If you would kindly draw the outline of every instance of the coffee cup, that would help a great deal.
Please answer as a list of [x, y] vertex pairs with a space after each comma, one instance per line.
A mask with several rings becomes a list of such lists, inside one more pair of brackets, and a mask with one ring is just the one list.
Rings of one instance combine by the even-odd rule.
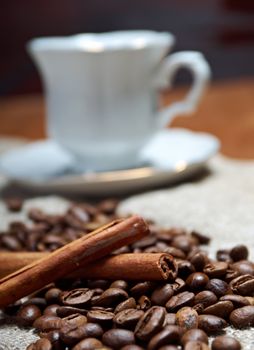
[[[79, 163], [84, 169], [94, 171], [111, 170], [139, 166], [139, 153], [142, 148], [159, 130], [169, 124], [174, 117], [180, 114], [190, 114], [195, 111], [206, 87], [210, 77], [210, 71], [208, 63], [200, 52], [192, 51], [185, 51], [174, 53], [166, 56], [172, 49], [175, 39], [171, 33], [142, 30], [133, 30], [96, 34], [80, 34], [67, 37], [34, 38], [28, 45], [28, 49], [38, 66], [45, 88], [47, 112], [47, 128], [49, 136], [74, 155]], [[159, 94], [162, 89], [171, 87], [175, 75], [181, 67], [189, 70], [193, 77], [193, 82], [187, 95], [183, 100], [172, 104], [163, 109], [159, 109]]]

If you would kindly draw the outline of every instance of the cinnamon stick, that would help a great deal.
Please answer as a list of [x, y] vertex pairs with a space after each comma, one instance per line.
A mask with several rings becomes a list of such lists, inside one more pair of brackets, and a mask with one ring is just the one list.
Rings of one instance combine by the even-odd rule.
[[133, 216], [124, 220], [117, 220], [98, 229], [60, 248], [39, 260], [34, 262], [5, 277], [0, 280], [0, 307], [3, 307], [39, 289], [53, 281], [69, 274], [78, 268], [101, 258], [108, 254], [114, 250], [134, 242], [149, 233], [149, 228], [142, 218], [138, 216]]
[[[175, 278], [177, 273], [177, 268], [174, 260], [171, 255], [164, 253], [142, 253], [140, 254], [122, 254], [114, 256], [106, 257], [73, 272], [67, 277], [76, 278], [99, 279], [106, 279], [147, 280], [170, 280]], [[42, 253], [38, 252], [34, 253], [27, 252], [13, 253], [5, 252], [0, 254], [0, 276], [6, 275], [24, 266], [41, 258], [49, 255], [49, 253]]]

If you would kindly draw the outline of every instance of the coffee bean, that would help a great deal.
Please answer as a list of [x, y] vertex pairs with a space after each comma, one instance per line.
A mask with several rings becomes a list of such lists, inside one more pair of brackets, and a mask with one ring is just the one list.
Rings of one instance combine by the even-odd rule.
[[197, 341], [202, 342], [206, 344], [208, 344], [208, 339], [207, 335], [203, 330], [199, 329], [191, 329], [184, 333], [184, 334], [181, 339], [181, 343], [183, 346], [188, 342], [193, 341]]
[[40, 308], [35, 305], [28, 305], [21, 307], [17, 314], [18, 321], [23, 325], [26, 326], [31, 326], [35, 320], [41, 316], [41, 312]]
[[62, 341], [66, 344], [71, 346], [77, 343], [83, 339], [92, 337], [93, 338], [101, 338], [102, 334], [103, 334], [103, 330], [99, 324], [93, 323], [87, 323], [83, 325], [72, 329], [69, 329], [66, 331], [65, 327], [61, 328], [60, 331], [60, 336]]
[[[249, 305], [250, 305], [254, 306], [254, 297], [250, 297], [246, 296], [245, 299], [247, 299], [249, 303]], [[246, 305], [243, 305], [239, 307], [245, 306]]]
[[138, 283], [131, 288], [130, 291], [131, 295], [135, 296], [133, 297], [138, 297], [142, 295], [146, 295], [150, 293], [154, 289], [155, 285], [155, 283], [147, 281], [146, 282], [142, 282]]
[[62, 320], [58, 317], [54, 316], [44, 315], [35, 320], [33, 324], [33, 327], [38, 329], [41, 331], [49, 331], [57, 329], [60, 329], [62, 324]]
[[78, 307], [84, 307], [88, 305], [89, 305], [90, 302], [93, 295], [93, 291], [88, 289], [89, 288], [81, 288], [77, 289], [74, 289], [70, 291], [62, 292], [60, 296], [61, 301], [64, 305]]
[[207, 344], [202, 342], [196, 341], [189, 341], [191, 342], [187, 342], [184, 347], [184, 350], [209, 350], [209, 348]]
[[191, 264], [193, 265], [196, 271], [201, 272], [203, 271], [204, 266], [208, 263], [208, 259], [206, 254], [202, 252], [198, 252], [194, 254], [190, 259]]
[[107, 328], [111, 326], [113, 321], [114, 315], [115, 317], [114, 313], [103, 310], [92, 310], [88, 312], [87, 315], [88, 322], [97, 323], [101, 325], [102, 327], [106, 327]]
[[153, 304], [161, 306], [164, 306], [168, 300], [172, 297], [174, 292], [172, 286], [172, 285], [167, 283], [160, 286], [154, 290], [151, 296], [151, 300]]
[[231, 289], [233, 292], [234, 293], [246, 296], [250, 296], [254, 295], [254, 276], [250, 275], [242, 275], [232, 280], [229, 285]]
[[115, 313], [117, 313], [123, 310], [133, 308], [134, 310], [137, 306], [136, 307], [136, 302], [134, 298], [132, 297], [130, 298], [129, 298], [118, 304], [115, 309]]
[[210, 240], [211, 239], [207, 236], [196, 231], [192, 231], [191, 234], [191, 236], [198, 240], [198, 243], [202, 245], [202, 244], [207, 245], [205, 244], [209, 244]]
[[61, 329], [65, 328], [66, 330], [68, 329], [72, 329], [83, 325], [87, 323], [87, 317], [83, 315], [77, 314], [72, 314], [62, 319], [62, 322]]
[[136, 337], [142, 341], [147, 341], [153, 337], [161, 328], [163, 325], [165, 318], [166, 313], [165, 308], [158, 306], [153, 306], [143, 315], [136, 326], [135, 331], [135, 333]]
[[178, 274], [177, 276], [181, 278], [186, 278], [195, 271], [195, 269], [191, 262], [187, 260], [177, 260], [176, 262], [178, 270]]
[[134, 344], [135, 340], [134, 333], [131, 331], [123, 329], [118, 329], [117, 328], [109, 330], [103, 334], [102, 339], [103, 344], [104, 344], [114, 349], [120, 349], [120, 348], [125, 346], [126, 345]]
[[99, 298], [96, 302], [95, 305], [97, 306], [101, 306], [105, 307], [114, 306], [121, 302], [122, 301], [128, 298], [128, 293], [122, 289], [116, 288], [109, 288], [101, 294]]
[[121, 348], [121, 350], [144, 350], [143, 348], [137, 345], [131, 344], [132, 345], [127, 345]]
[[63, 344], [60, 338], [60, 332], [59, 330], [55, 330], [53, 331], [47, 332], [43, 334], [40, 333], [40, 337], [48, 339], [52, 345], [54, 350], [62, 350], [63, 348]]
[[226, 319], [233, 310], [234, 308], [233, 303], [230, 301], [218, 301], [218, 302], [205, 308], [203, 311], [204, 314], [209, 314], [213, 315]]
[[72, 348], [72, 350], [90, 350], [101, 349], [103, 345], [98, 339], [94, 338], [86, 338], [81, 341]]
[[60, 318], [66, 317], [70, 315], [78, 313], [82, 315], [86, 315], [87, 314], [87, 310], [74, 307], [68, 306], [58, 306], [57, 310], [56, 308], [56, 313], [58, 317], [62, 317]]
[[14, 251], [13, 252], [22, 250], [22, 245], [20, 241], [19, 241], [17, 237], [10, 235], [4, 234], [0, 236], [1, 242], [2, 247], [10, 251]]
[[200, 304], [193, 305], [193, 309], [199, 314], [202, 314], [204, 309], [205, 309], [204, 305], [199, 303]]
[[105, 289], [109, 287], [110, 283], [108, 280], [105, 280], [101, 279], [99, 280], [88, 280], [87, 282], [87, 286], [89, 289], [93, 289], [100, 288], [104, 290]]
[[228, 263], [226, 262], [219, 261], [215, 261], [207, 264], [205, 266], [203, 270], [204, 273], [208, 275], [209, 278], [220, 278], [226, 275], [226, 274], [228, 267]]
[[235, 308], [239, 308], [241, 307], [250, 305], [250, 304], [249, 300], [245, 297], [238, 295], [232, 294], [228, 294], [226, 295], [221, 297], [220, 300], [221, 301], [231, 301], [233, 303], [234, 307]]
[[156, 237], [152, 235], [150, 235], [146, 237], [141, 239], [133, 244], [133, 248], [140, 248], [142, 249], [147, 247], [152, 246], [156, 243]]
[[220, 279], [212, 279], [206, 284], [205, 289], [206, 289], [213, 292], [217, 297], [219, 297], [226, 294], [228, 292], [229, 288], [228, 284], [224, 281]]
[[9, 198], [5, 199], [5, 203], [8, 209], [9, 210], [13, 212], [18, 212], [22, 209], [23, 201], [21, 198], [17, 198], [11, 197], [13, 198]]
[[117, 288], [122, 289], [127, 291], [129, 286], [128, 287], [128, 283], [126, 281], [122, 280], [117, 280], [113, 282], [112, 282], [110, 286], [110, 288]]
[[38, 306], [42, 311], [47, 305], [47, 303], [45, 299], [40, 297], [34, 297], [30, 298], [23, 303], [23, 306], [28, 305], [34, 305]]
[[186, 254], [181, 250], [177, 248], [173, 247], [167, 247], [164, 251], [164, 252], [169, 254], [176, 258], [183, 259], [187, 258], [186, 257]]
[[176, 278], [173, 284], [172, 285], [172, 286], [174, 293], [178, 293], [184, 290], [186, 285], [185, 281], [184, 280], [180, 278]]
[[145, 311], [151, 306], [151, 301], [148, 297], [144, 295], [145, 296], [141, 296], [138, 300], [138, 302], [137, 307], [142, 310]]
[[169, 325], [176, 325], [176, 314], [174, 313], [166, 313], [165, 319], [164, 322], [164, 326]]
[[50, 288], [45, 294], [45, 298], [48, 303], [58, 303], [60, 300], [60, 295], [62, 291], [58, 288]]
[[241, 328], [250, 327], [254, 326], [254, 306], [243, 306], [245, 307], [238, 308], [231, 312], [230, 317], [230, 321], [233, 326], [237, 328]]
[[175, 312], [181, 308], [185, 306], [190, 306], [193, 304], [194, 298], [195, 297], [194, 293], [189, 292], [185, 291], [185, 292], [180, 293], [171, 297], [167, 303], [166, 302], [166, 307], [167, 311], [171, 312]]
[[163, 328], [160, 332], [153, 336], [149, 342], [147, 349], [150, 350], [156, 350], [167, 344], [180, 344], [180, 340], [183, 333], [183, 330], [178, 326], [170, 325], [172, 326], [167, 326]]
[[246, 260], [248, 257], [248, 248], [244, 245], [237, 245], [231, 249], [229, 254], [230, 254], [231, 259], [236, 262], [237, 261], [242, 260]]
[[241, 344], [236, 339], [229, 336], [219, 336], [214, 339], [212, 343], [212, 350], [241, 350]]
[[122, 328], [132, 329], [135, 328], [136, 325], [140, 318], [144, 315], [144, 311], [140, 310], [132, 309], [127, 309], [122, 311], [121, 311], [115, 315], [114, 319], [113, 320], [117, 327]]
[[193, 308], [189, 307], [182, 307], [176, 314], [176, 324], [185, 330], [193, 329], [194, 328], [198, 328], [198, 314]]
[[31, 349], [34, 350], [51, 350], [53, 349], [52, 345], [48, 339], [44, 338], [37, 340], [33, 345]]
[[210, 334], [218, 332], [225, 328], [227, 326], [227, 322], [223, 319], [219, 317], [212, 315], [199, 315], [198, 318], [198, 324], [199, 328], [203, 330], [208, 334]]
[[46, 315], [58, 316], [57, 314], [57, 310], [59, 307], [59, 305], [57, 304], [52, 304], [48, 306], [44, 309], [43, 314]]
[[219, 261], [224, 261], [230, 263], [233, 261], [230, 256], [229, 254], [229, 250], [223, 249], [216, 251], [216, 259]]
[[164, 346], [159, 348], [159, 350], [179, 350], [179, 347], [178, 346], [170, 345], [166, 345]]
[[183, 235], [176, 235], [178, 236], [174, 237], [171, 243], [172, 246], [181, 250], [188, 254], [194, 245], [197, 245], [197, 239], [194, 238], [189, 236]]
[[230, 266], [232, 267], [231, 268], [238, 272], [239, 274], [243, 275], [248, 274], [254, 276], [254, 263], [246, 260], [242, 260], [240, 261], [236, 262]]
[[218, 298], [217, 297], [213, 292], [204, 290], [206, 291], [202, 291], [195, 295], [194, 301], [194, 305], [201, 304], [205, 307], [209, 306], [217, 302]]
[[206, 285], [209, 280], [208, 276], [205, 274], [201, 272], [196, 272], [189, 275], [189, 276], [186, 281], [187, 286], [188, 286], [191, 291], [195, 291], [203, 289]]

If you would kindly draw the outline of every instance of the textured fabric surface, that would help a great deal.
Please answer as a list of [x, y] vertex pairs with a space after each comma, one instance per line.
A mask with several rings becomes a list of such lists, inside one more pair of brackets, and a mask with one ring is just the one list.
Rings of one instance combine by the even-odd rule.
[[[161, 225], [168, 226], [180, 226], [190, 229], [195, 229], [207, 234], [213, 239], [208, 251], [213, 255], [216, 249], [224, 247], [230, 247], [239, 242], [247, 244], [251, 252], [253, 258], [254, 252], [254, 162], [248, 162], [236, 161], [217, 156], [210, 162], [212, 174], [199, 182], [184, 184], [173, 188], [150, 192], [129, 198], [121, 203], [119, 207], [119, 214], [139, 213], [148, 218], [152, 218]], [[0, 230], [6, 229], [9, 221], [19, 218], [23, 220], [28, 207], [35, 206], [41, 208], [47, 212], [54, 213], [62, 213], [68, 206], [68, 202], [58, 197], [45, 197], [26, 201], [22, 214], [8, 214], [4, 204], [0, 202]], [[0, 320], [0, 350], [24, 350], [36, 337], [32, 330], [23, 330], [13, 325], [8, 325]], [[254, 330], [236, 330], [230, 327], [226, 331], [241, 341], [244, 350], [254, 350]]]

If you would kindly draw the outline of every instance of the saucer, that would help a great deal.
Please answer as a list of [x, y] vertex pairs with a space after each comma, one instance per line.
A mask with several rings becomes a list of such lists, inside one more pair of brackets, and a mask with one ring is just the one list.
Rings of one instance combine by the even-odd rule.
[[[207, 162], [212, 156], [216, 154], [219, 148], [219, 142], [217, 138], [207, 133], [193, 132], [185, 129], [172, 128], [159, 131], [139, 153], [140, 163], [149, 165], [136, 168], [121, 170], [102, 172], [85, 172], [79, 173], [71, 172], [71, 167], [75, 168], [70, 155], [65, 153], [51, 141], [47, 140], [28, 144], [22, 161], [23, 167], [22, 174], [18, 176], [14, 172], [15, 159], [22, 159], [22, 148], [17, 148], [16, 151], [6, 152], [0, 157], [0, 170], [5, 173], [10, 182], [21, 186], [32, 191], [77, 194], [92, 196], [116, 195], [139, 191], [161, 186], [165, 186], [192, 176], [205, 166]], [[51, 154], [51, 160], [50, 164], [54, 164], [52, 175], [48, 169], [44, 170], [44, 177], [32, 176], [25, 176], [25, 167], [31, 175], [32, 167], [37, 168], [35, 162], [35, 156], [45, 166], [49, 153]], [[54, 157], [58, 157], [56, 162]], [[21, 169], [19, 165], [16, 169]]]

